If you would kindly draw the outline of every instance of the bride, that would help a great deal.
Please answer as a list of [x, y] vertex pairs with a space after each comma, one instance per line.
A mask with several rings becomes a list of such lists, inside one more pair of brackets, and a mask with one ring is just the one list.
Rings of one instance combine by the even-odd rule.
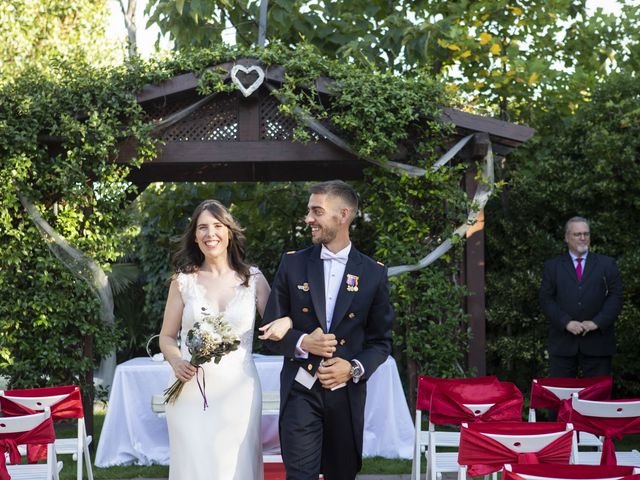
[[[176, 272], [171, 282], [160, 335], [160, 347], [165, 358], [171, 365], [176, 378], [185, 384], [176, 402], [167, 405], [166, 412], [170, 444], [170, 480], [243, 480], [263, 478], [261, 431], [261, 396], [260, 381], [251, 355], [256, 307], [261, 317], [271, 289], [259, 269], [245, 264], [245, 238], [239, 225], [224, 206], [216, 200], [206, 200], [197, 207], [183, 236], [174, 260]], [[222, 357], [219, 363], [207, 362], [198, 373], [189, 361], [190, 355], [184, 341], [179, 348], [177, 344], [178, 331], [185, 340], [188, 330], [205, 314], [223, 313], [224, 319], [241, 340], [238, 349]], [[291, 326], [291, 320], [286, 316], [263, 327], [263, 337], [279, 341]], [[205, 409], [198, 383], [203, 387], [209, 407]]]

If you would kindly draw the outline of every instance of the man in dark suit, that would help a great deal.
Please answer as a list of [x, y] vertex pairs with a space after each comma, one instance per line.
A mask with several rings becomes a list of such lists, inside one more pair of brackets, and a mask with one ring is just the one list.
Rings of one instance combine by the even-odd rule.
[[581, 217], [572, 217], [565, 226], [565, 240], [568, 246], [568, 253], [554, 258], [545, 263], [539, 296], [542, 309], [550, 322], [548, 345], [551, 377], [577, 377], [579, 367], [585, 377], [611, 375], [612, 356], [615, 352], [614, 323], [622, 308], [623, 298], [622, 285], [618, 268], [613, 258], [589, 251], [590, 239], [590, 229], [587, 220]]
[[263, 318], [263, 326], [278, 318], [288, 316], [292, 319], [292, 327], [280, 341], [266, 340], [268, 348], [285, 357], [281, 377], [280, 437], [282, 454], [288, 480], [316, 480], [322, 471], [326, 480], [353, 480], [361, 467], [366, 389], [367, 380], [391, 353], [391, 328], [393, 313], [388, 296], [386, 267], [357, 251], [350, 242], [349, 227], [357, 212], [358, 200], [355, 191], [346, 183], [337, 180], [318, 184], [312, 187], [305, 222], [309, 225], [314, 246], [284, 255], [273, 282], [271, 294]]

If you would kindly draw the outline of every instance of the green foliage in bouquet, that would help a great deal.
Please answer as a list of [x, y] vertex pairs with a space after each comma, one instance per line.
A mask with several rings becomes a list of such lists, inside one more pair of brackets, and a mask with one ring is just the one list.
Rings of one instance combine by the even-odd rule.
[[187, 345], [192, 357], [191, 362], [195, 365], [200, 365], [213, 360], [215, 364], [218, 364], [224, 355], [238, 349], [240, 342], [239, 338], [233, 332], [230, 325], [225, 321], [223, 314], [210, 315], [205, 313], [204, 318], [199, 322], [195, 322], [192, 328], [188, 331], [187, 338]]

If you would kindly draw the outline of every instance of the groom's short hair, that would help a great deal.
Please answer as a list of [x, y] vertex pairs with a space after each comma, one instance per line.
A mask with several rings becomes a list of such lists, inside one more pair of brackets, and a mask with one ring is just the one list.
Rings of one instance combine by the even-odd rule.
[[355, 190], [345, 182], [341, 180], [330, 180], [312, 185], [309, 190], [311, 194], [324, 194], [334, 196], [341, 199], [351, 211], [352, 216], [351, 220], [355, 219], [358, 209], [358, 196]]

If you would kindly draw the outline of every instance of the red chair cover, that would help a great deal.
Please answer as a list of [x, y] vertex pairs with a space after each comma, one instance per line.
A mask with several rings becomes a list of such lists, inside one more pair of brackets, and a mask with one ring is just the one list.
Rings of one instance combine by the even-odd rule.
[[[431, 400], [430, 421], [435, 424], [445, 424], [458, 425], [464, 422], [522, 421], [522, 410], [523, 398], [521, 393], [514, 384], [507, 382], [497, 382], [489, 385], [483, 384], [441, 383], [434, 388]], [[463, 404], [490, 404], [494, 404], [485, 413], [477, 415]]]
[[[558, 464], [568, 464], [571, 456], [573, 434], [572, 430], [567, 431], [565, 423], [551, 422], [540, 423], [508, 422], [471, 424], [461, 429], [461, 433], [458, 460], [459, 465], [468, 465], [468, 474], [474, 477], [500, 471], [505, 464], [533, 463]], [[536, 452], [520, 453], [512, 450], [501, 443], [483, 434], [496, 434], [521, 436], [546, 434], [560, 432], [567, 432]]]
[[502, 480], [525, 480], [519, 474], [558, 479], [577, 480], [591, 480], [613, 478], [621, 478], [621, 480], [640, 480], [640, 474], [633, 474], [634, 467], [626, 466], [604, 466], [582, 465], [549, 465], [541, 464], [531, 465], [521, 464], [519, 465], [512, 465], [512, 471], [503, 470]]
[[[79, 387], [74, 385], [67, 386], [9, 390], [4, 391], [4, 395], [12, 397], [20, 397], [25, 398], [67, 395], [65, 398], [49, 406], [53, 420], [57, 420], [73, 418], [81, 418], [84, 416], [81, 396]], [[0, 409], [5, 416], [16, 416], [29, 415], [42, 410], [34, 410], [3, 396], [0, 396]], [[27, 450], [27, 456], [29, 463], [34, 463], [45, 458], [47, 454], [46, 445], [30, 445]]]
[[[68, 396], [54, 404], [50, 405], [51, 414], [53, 419], [57, 420], [71, 418], [81, 418], [84, 416], [81, 396], [79, 387], [74, 385], [57, 387], [50, 387], [27, 389], [5, 390], [3, 395], [15, 397], [42, 397], [62, 395]], [[0, 407], [4, 416], [15, 416], [26, 415], [36, 413], [36, 411], [21, 405], [5, 397], [0, 396]]]
[[558, 411], [561, 406], [563, 400], [559, 399], [555, 394], [544, 386], [571, 388], [576, 388], [585, 387], [579, 393], [580, 399], [593, 400], [607, 400], [611, 398], [612, 388], [612, 377], [608, 376], [599, 376], [601, 377], [581, 378], [542, 378], [532, 382], [532, 387], [530, 401], [530, 406], [535, 409], [542, 408]]
[[[581, 414], [572, 408], [571, 402], [566, 402], [562, 406], [558, 413], [558, 420], [573, 423], [574, 427], [577, 431], [584, 431], [600, 436], [604, 436], [603, 446], [600, 465], [616, 465], [617, 461], [615, 451], [614, 439], [620, 440], [627, 434], [640, 433], [640, 417], [625, 417], [613, 418], [609, 417], [587, 416]], [[613, 403], [635, 401], [640, 401], [640, 399], [626, 399], [622, 400], [608, 400]]]
[[[55, 436], [52, 419], [53, 418], [49, 417], [36, 427], [28, 432], [0, 433], [0, 480], [11, 480], [6, 466], [5, 453], [8, 453], [9, 459], [12, 464], [18, 464], [21, 460], [21, 456], [17, 448], [17, 445], [49, 444], [55, 442]], [[0, 424], [3, 422], [0, 416]]]
[[496, 376], [487, 376], [472, 378], [442, 378], [426, 376], [419, 376], [418, 379], [416, 409], [421, 410], [430, 410], [431, 398], [433, 391], [436, 385], [441, 383], [462, 384], [467, 384], [490, 385], [499, 381]]

